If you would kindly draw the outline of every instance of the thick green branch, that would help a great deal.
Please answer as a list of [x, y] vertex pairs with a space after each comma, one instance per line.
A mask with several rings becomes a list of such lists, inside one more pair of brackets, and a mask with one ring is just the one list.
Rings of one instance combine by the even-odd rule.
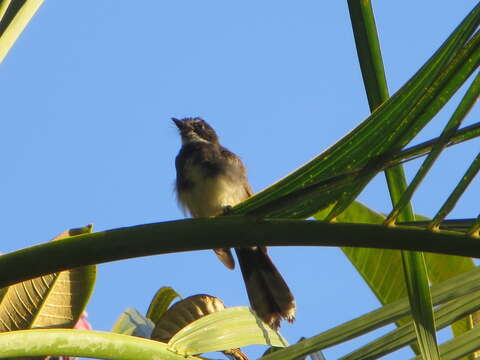
[[251, 218], [231, 216], [220, 218], [183, 220], [134, 226], [75, 236], [59, 241], [38, 245], [0, 256], [0, 288], [21, 281], [45, 274], [80, 266], [151, 255], [216, 248], [258, 245], [279, 246], [340, 246], [397, 249], [423, 251], [480, 258], [480, 241], [462, 234], [447, 231], [433, 232], [417, 228], [399, 227], [388, 228], [380, 225], [358, 224], [325, 223], [317, 221], [289, 220], [273, 220], [257, 221]]
[[177, 360], [199, 360], [199, 358], [177, 354], [167, 348], [167, 344], [138, 337], [111, 333], [107, 332], [65, 329], [37, 329], [6, 332], [0, 334], [0, 358], [55, 355], [60, 356], [68, 355], [73, 356], [121, 360], [152, 359]]

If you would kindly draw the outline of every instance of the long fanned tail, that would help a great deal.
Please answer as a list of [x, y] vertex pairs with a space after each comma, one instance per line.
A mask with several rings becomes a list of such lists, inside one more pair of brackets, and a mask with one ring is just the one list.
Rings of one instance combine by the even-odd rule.
[[265, 247], [256, 247], [252, 248], [235, 248], [246, 287], [251, 306], [258, 316], [271, 327], [276, 330], [279, 326], [282, 319], [286, 319], [290, 322], [294, 321], [296, 308], [294, 298], [288, 286], [268, 255]]

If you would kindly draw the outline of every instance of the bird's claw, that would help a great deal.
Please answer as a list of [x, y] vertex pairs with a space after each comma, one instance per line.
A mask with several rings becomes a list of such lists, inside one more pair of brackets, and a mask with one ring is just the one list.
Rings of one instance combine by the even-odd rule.
[[225, 205], [227, 206], [223, 206], [222, 213], [222, 215], [230, 215], [232, 212], [233, 207], [230, 205]]

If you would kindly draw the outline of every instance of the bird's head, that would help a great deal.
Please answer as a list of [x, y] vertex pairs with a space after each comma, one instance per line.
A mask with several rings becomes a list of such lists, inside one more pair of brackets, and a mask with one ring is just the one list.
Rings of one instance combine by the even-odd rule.
[[182, 139], [182, 143], [185, 144], [193, 142], [201, 142], [218, 143], [218, 137], [214, 129], [205, 121], [198, 117], [193, 118], [188, 118], [180, 119], [172, 118], [172, 120], [175, 124], [179, 130]]

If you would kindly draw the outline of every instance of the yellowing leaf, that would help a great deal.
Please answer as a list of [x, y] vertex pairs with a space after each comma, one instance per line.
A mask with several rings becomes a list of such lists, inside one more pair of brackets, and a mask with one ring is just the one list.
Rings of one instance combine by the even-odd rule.
[[[95, 280], [96, 266], [85, 266], [67, 271], [47, 275], [13, 285], [3, 290], [4, 294], [0, 301], [0, 332], [45, 327], [69, 328], [73, 327], [80, 317], [87, 303], [92, 291]], [[92, 229], [91, 225], [83, 228], [68, 230], [53, 240], [59, 240], [63, 238], [84, 233], [90, 233]]]
[[10, 1], [9, 1], [5, 0], [0, 2], [0, 64], [6, 55], [26, 26], [43, 2], [43, 0]]

